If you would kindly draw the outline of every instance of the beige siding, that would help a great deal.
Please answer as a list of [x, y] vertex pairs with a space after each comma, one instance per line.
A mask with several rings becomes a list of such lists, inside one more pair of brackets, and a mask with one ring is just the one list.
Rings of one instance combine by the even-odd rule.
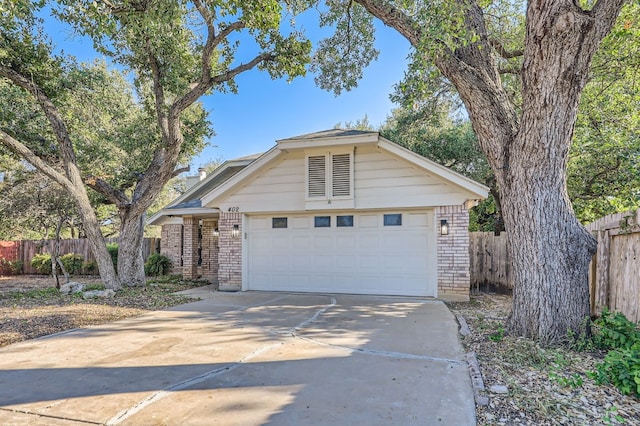
[[287, 154], [279, 161], [274, 162], [270, 167], [251, 180], [246, 184], [218, 202], [213, 201], [222, 211], [226, 211], [230, 208], [238, 207], [241, 212], [299, 211], [304, 210], [305, 194], [305, 157], [303, 152]]
[[330, 204], [327, 200], [313, 200], [305, 202], [305, 152], [285, 153], [280, 160], [275, 162], [233, 193], [212, 202], [208, 207], [217, 207], [224, 211], [237, 207], [240, 212], [250, 213], [259, 212], [322, 210], [384, 208], [420, 208], [444, 205], [461, 205], [468, 199], [468, 194], [455, 185], [429, 174], [423, 169], [393, 154], [380, 149], [369, 147], [358, 147], [355, 152], [354, 179], [354, 199], [333, 199]]
[[447, 205], [456, 205], [464, 203], [469, 196], [461, 189], [440, 179], [428, 174], [423, 170], [396, 156], [373, 148], [358, 148], [355, 157], [355, 208], [417, 207]]

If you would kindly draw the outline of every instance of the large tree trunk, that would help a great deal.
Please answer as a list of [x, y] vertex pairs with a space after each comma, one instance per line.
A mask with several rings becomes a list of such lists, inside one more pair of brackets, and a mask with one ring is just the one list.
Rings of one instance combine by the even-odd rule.
[[[478, 35], [478, 41], [447, 51], [433, 59], [437, 67], [455, 86], [468, 111], [480, 144], [497, 178], [506, 229], [510, 236], [510, 249], [514, 270], [514, 302], [508, 328], [516, 334], [531, 337], [545, 343], [554, 343], [566, 339], [571, 332], [578, 334], [587, 329], [589, 306], [587, 275], [589, 261], [595, 249], [595, 241], [582, 227], [574, 216], [566, 191], [567, 157], [577, 113], [579, 98], [587, 78], [592, 57], [601, 41], [614, 24], [625, 0], [598, 0], [592, 10], [582, 10], [574, 0], [530, 0], [527, 5], [525, 48], [523, 52], [507, 52], [497, 40], [490, 40], [484, 21], [483, 13], [476, 0], [459, 0], [458, 4], [465, 14], [465, 24], [469, 33]], [[437, 39], [389, 0], [356, 0], [372, 14], [397, 30], [418, 50], [427, 42], [437, 43]], [[507, 58], [523, 55], [522, 82], [522, 111], [519, 115], [503, 88], [494, 54]]]
[[142, 250], [145, 214], [131, 214], [130, 209], [120, 209], [120, 215], [121, 225], [118, 240], [119, 247], [118, 262], [118, 274], [121, 281], [124, 285], [133, 286], [140, 286], [145, 284], [144, 260]]
[[[106, 243], [100, 229], [100, 224], [91, 205], [84, 186], [80, 186], [76, 189], [81, 194], [73, 194], [82, 220], [88, 242], [97, 264], [100, 277], [107, 289], [118, 290], [122, 287], [114, 267], [111, 256], [107, 250]], [[78, 185], [83, 185], [78, 174]]]
[[588, 266], [596, 247], [596, 241], [575, 218], [566, 193], [563, 176], [565, 170], [558, 170], [545, 163], [519, 165], [511, 170], [509, 187], [503, 188], [503, 210], [506, 228], [509, 238], [509, 252], [514, 274], [514, 289], [513, 308], [508, 324], [509, 331], [516, 335], [528, 337], [550, 344], [560, 343], [572, 336], [580, 336], [588, 332], [588, 322], [590, 310], [587, 276]]

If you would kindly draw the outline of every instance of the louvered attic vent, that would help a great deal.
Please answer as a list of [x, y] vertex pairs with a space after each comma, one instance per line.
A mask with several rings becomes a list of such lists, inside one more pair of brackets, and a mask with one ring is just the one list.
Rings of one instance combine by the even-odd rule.
[[325, 155], [320, 156], [308, 156], [308, 197], [326, 197], [326, 176]]
[[348, 154], [332, 155], [332, 197], [345, 196], [350, 196], [351, 194], [350, 160], [350, 155]]

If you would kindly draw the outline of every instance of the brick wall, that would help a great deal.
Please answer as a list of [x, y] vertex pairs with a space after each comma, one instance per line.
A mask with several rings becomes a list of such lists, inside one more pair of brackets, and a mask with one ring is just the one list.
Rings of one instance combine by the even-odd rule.
[[182, 271], [184, 279], [193, 279], [198, 278], [198, 257], [199, 235], [199, 219], [189, 216], [185, 216], [183, 219], [183, 252], [182, 256], [183, 266]]
[[219, 237], [214, 236], [214, 232], [218, 227], [218, 220], [203, 220], [202, 231], [202, 277], [212, 282], [216, 282], [218, 275], [218, 270], [219, 266], [218, 259], [218, 253], [219, 249], [218, 244]]
[[[469, 266], [469, 236], [468, 227], [469, 221], [468, 210], [461, 204], [460, 206], [441, 206], [436, 209], [436, 224], [438, 228], [437, 247], [438, 293], [438, 298], [456, 300], [469, 300], [470, 283]], [[448, 220], [449, 230], [449, 235], [440, 235], [440, 221], [444, 219]]]
[[[220, 213], [218, 224], [219, 231], [218, 278], [221, 289], [234, 290], [240, 290], [242, 283], [242, 240], [243, 236], [242, 229], [242, 213]], [[233, 236], [234, 225], [238, 225], [239, 236]]]
[[161, 227], [161, 247], [160, 252], [171, 260], [171, 266], [170, 273], [181, 273], [182, 271], [181, 267], [182, 247], [182, 224], [168, 224]]

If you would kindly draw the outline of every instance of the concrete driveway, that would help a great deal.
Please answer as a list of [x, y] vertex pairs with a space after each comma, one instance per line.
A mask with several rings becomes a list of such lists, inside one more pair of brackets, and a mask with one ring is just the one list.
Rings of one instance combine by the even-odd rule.
[[268, 293], [217, 293], [200, 291], [205, 300], [115, 323], [77, 330], [9, 346], [0, 350], [0, 425], [85, 425], [90, 424], [137, 425], [475, 425], [475, 410], [469, 375], [457, 334], [457, 324], [443, 302], [410, 298]]

